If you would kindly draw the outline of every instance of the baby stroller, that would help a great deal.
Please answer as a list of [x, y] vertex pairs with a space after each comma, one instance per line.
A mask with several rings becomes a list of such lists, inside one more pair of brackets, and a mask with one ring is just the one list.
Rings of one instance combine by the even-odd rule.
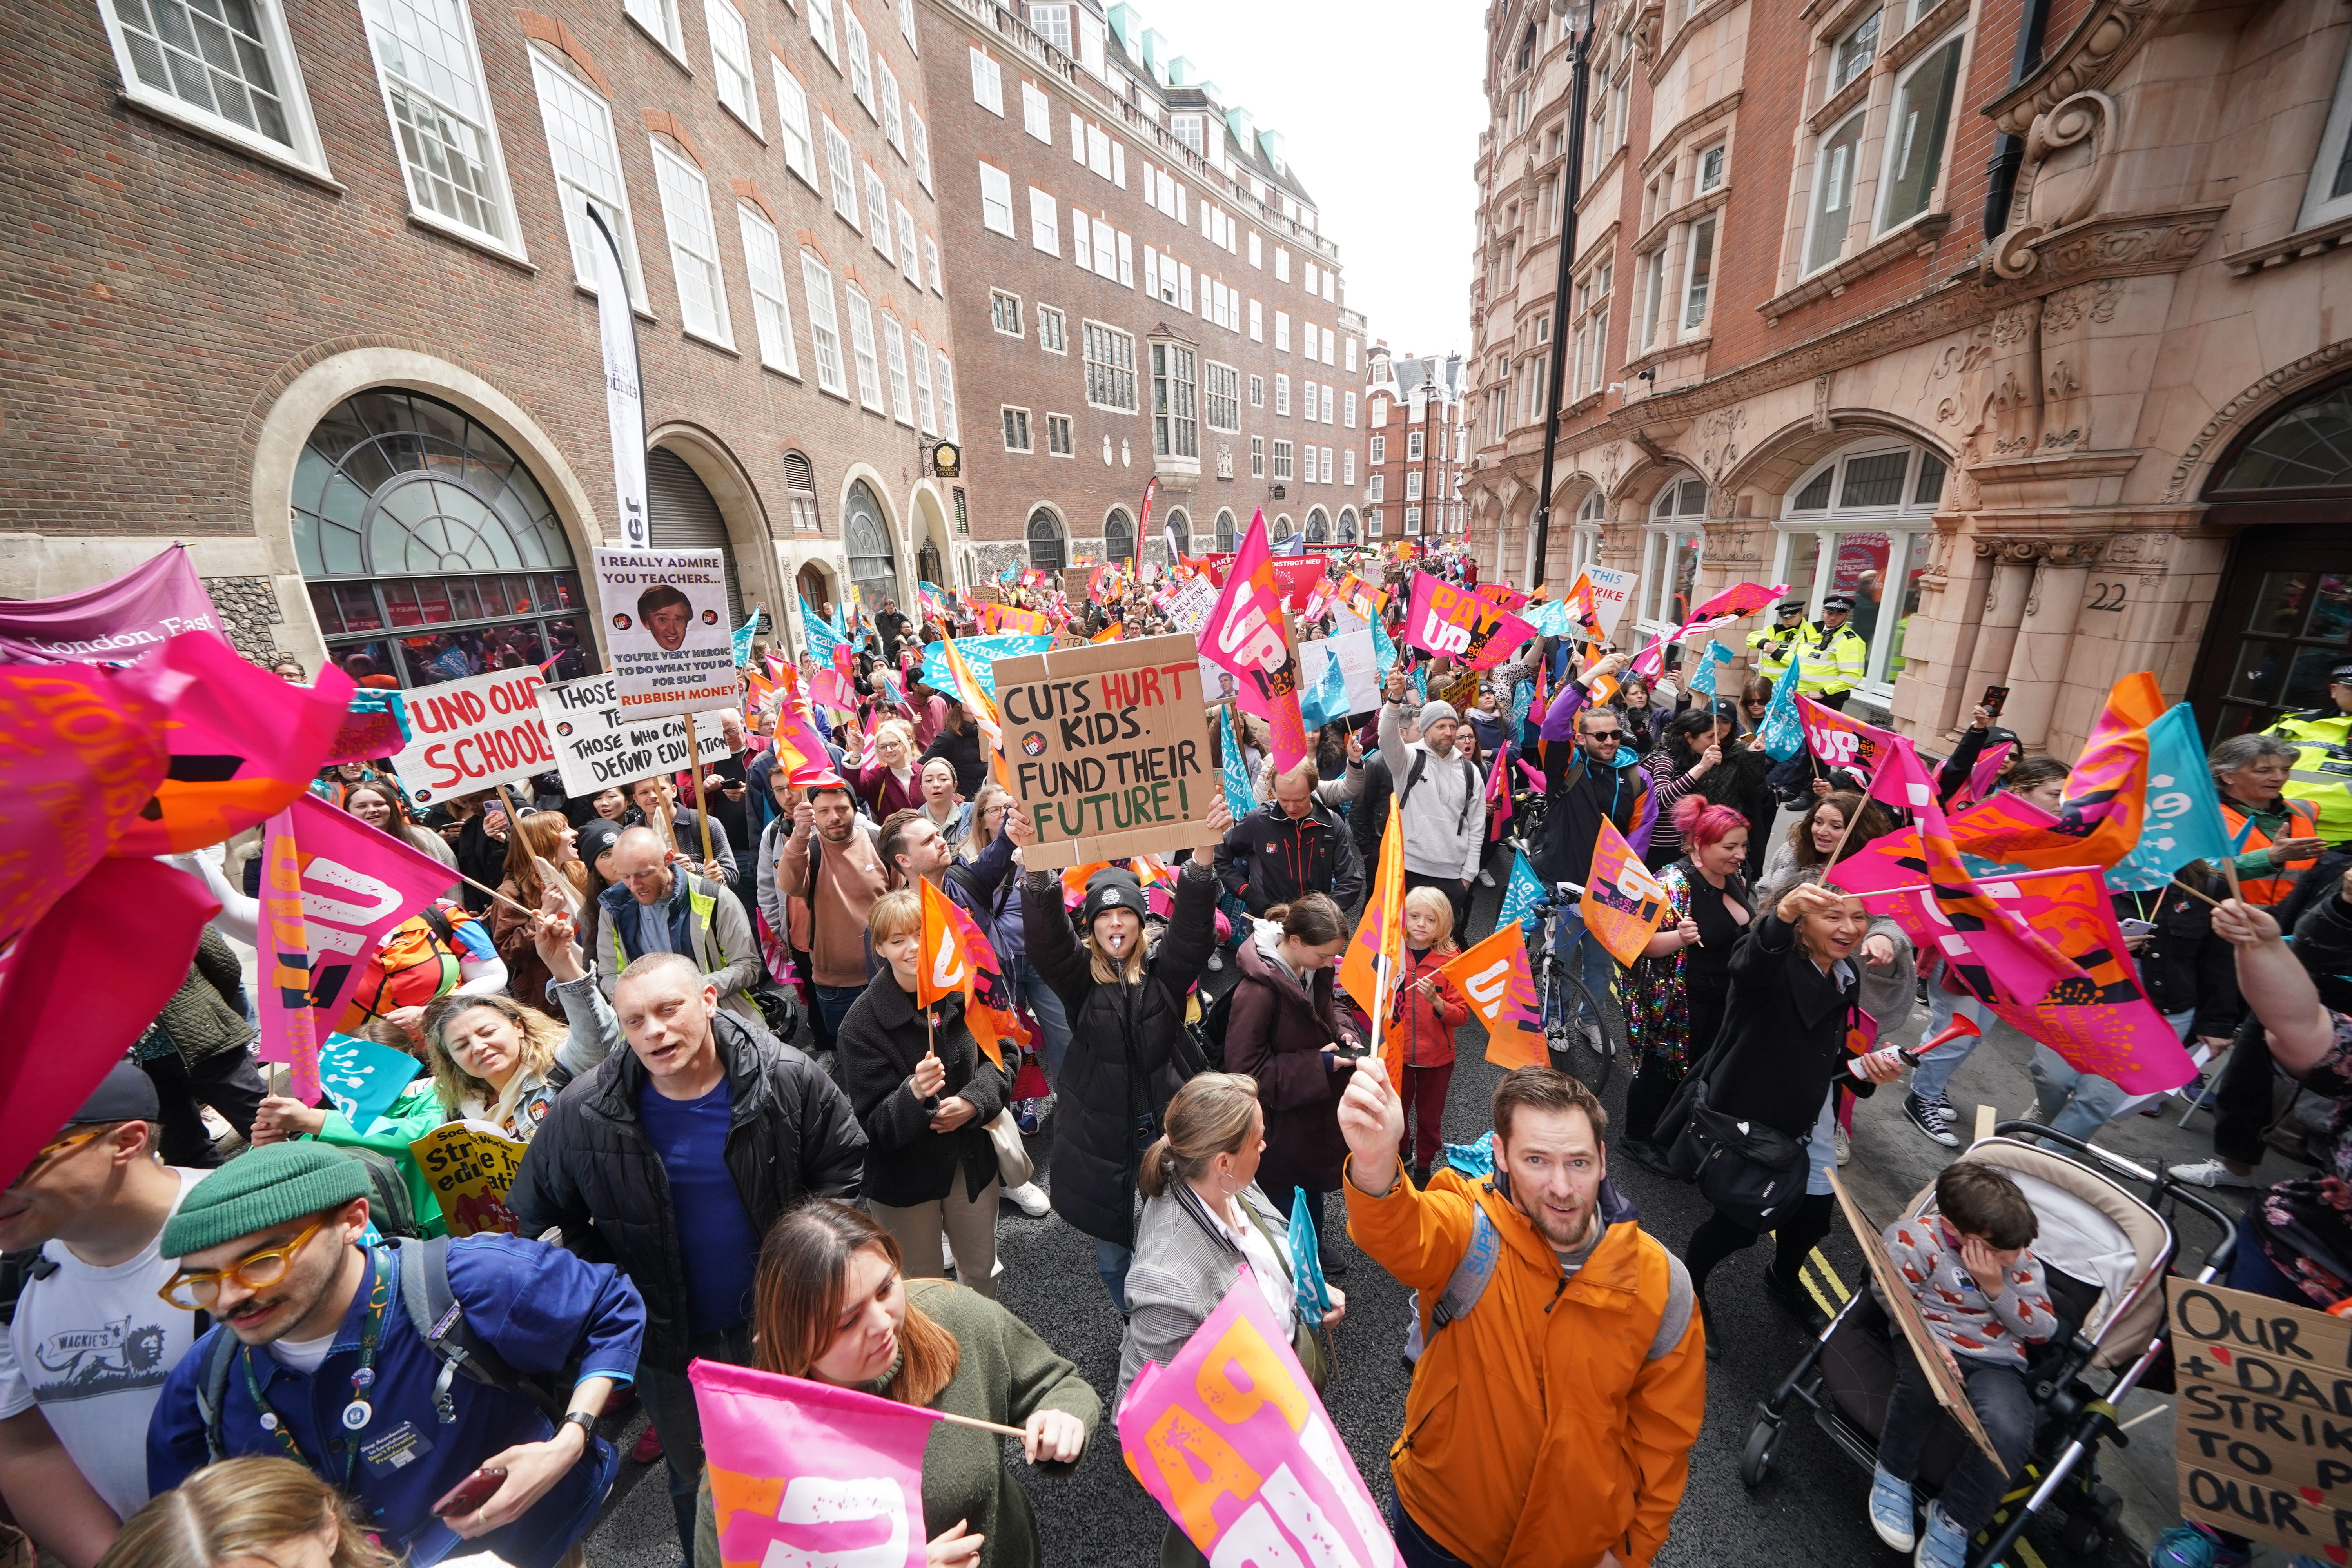
[[[2041, 1223], [2033, 1250], [2044, 1264], [2061, 1329], [2037, 1349], [2025, 1375], [2040, 1415], [2035, 1442], [2020, 1481], [1993, 1517], [1988, 1542], [1969, 1556], [1970, 1568], [1988, 1568], [2002, 1560], [2033, 1516], [2056, 1523], [2066, 1549], [2087, 1557], [2119, 1532], [2120, 1498], [2099, 1481], [2095, 1455], [2101, 1439], [2116, 1432], [2114, 1405], [2161, 1365], [2158, 1382], [2169, 1382], [2163, 1280], [2176, 1261], [2180, 1243], [2165, 1214], [2184, 1204], [2211, 1224], [2219, 1237], [2195, 1278], [2208, 1282], [2225, 1268], [2236, 1235], [2230, 1216], [2168, 1177], [2037, 1123], [2005, 1121], [1958, 1157], [1993, 1163], [2018, 1183]], [[1895, 1380], [1898, 1331], [1871, 1289], [1857, 1289], [1758, 1412], [1741, 1458], [1740, 1477], [1751, 1489], [1764, 1482], [1792, 1405], [1801, 1402], [1841, 1449], [1867, 1473], [1875, 1468], [1877, 1443]], [[1922, 1490], [1938, 1489], [1969, 1443], [1955, 1421], [1939, 1420], [1923, 1447], [1917, 1482]], [[1912, 1199], [1906, 1214], [1917, 1218], [1935, 1212], [1933, 1184]]]

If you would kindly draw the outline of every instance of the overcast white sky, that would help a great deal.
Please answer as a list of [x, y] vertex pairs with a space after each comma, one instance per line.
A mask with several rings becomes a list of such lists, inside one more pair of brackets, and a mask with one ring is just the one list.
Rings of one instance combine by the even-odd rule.
[[1136, 0], [1145, 22], [1220, 89], [1223, 103], [1250, 108], [1259, 127], [1283, 132], [1286, 157], [1319, 205], [1321, 231], [1339, 247], [1347, 300], [1398, 354], [1469, 353], [1467, 313], [1476, 195], [1473, 163], [1485, 115], [1481, 7], [1470, 0]]

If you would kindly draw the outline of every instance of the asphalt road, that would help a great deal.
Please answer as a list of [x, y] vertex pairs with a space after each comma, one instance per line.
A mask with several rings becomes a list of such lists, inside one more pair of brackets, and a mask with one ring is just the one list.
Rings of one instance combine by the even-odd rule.
[[[1790, 1420], [1766, 1482], [1752, 1492], [1740, 1482], [1737, 1466], [1756, 1408], [1802, 1353], [1802, 1333], [1759, 1289], [1769, 1243], [1723, 1264], [1708, 1288], [1723, 1356], [1709, 1366], [1706, 1421], [1692, 1457], [1690, 1481], [1658, 1563], [1664, 1568], [1800, 1563], [1886, 1568], [1906, 1561], [1878, 1542], [1864, 1517], [1868, 1477], [1806, 1418]], [[1090, 1244], [1055, 1216], [1030, 1219], [1007, 1205], [1002, 1211], [1000, 1300], [1036, 1328], [1106, 1395], [1116, 1386], [1121, 1325], [1093, 1271]], [[1328, 1409], [1377, 1500], [1387, 1505], [1386, 1454], [1400, 1427], [1408, 1381], [1399, 1353], [1411, 1313], [1410, 1295], [1339, 1237], [1328, 1243], [1347, 1267], [1348, 1321], [1337, 1331], [1338, 1375], [1325, 1394]], [[1066, 1479], [1022, 1475], [1041, 1522], [1046, 1564], [1121, 1565], [1154, 1563], [1164, 1515], [1125, 1471], [1108, 1415], [1082, 1464]], [[660, 1465], [626, 1468], [605, 1518], [587, 1544], [591, 1568], [639, 1568], [673, 1560], [676, 1552]], [[1706, 1211], [1694, 1190], [1619, 1161], [1612, 1175], [1640, 1205], [1644, 1226], [1678, 1252]], [[1499, 1074], [1483, 1060], [1484, 1037], [1475, 1023], [1463, 1030], [1444, 1124], [1449, 1142], [1469, 1142], [1488, 1129], [1490, 1095]], [[2071, 1555], [2039, 1530], [2012, 1563], [2122, 1567], [2139, 1560], [2120, 1542], [2090, 1561]], [[1865, 1276], [1853, 1239], [1841, 1228], [1822, 1249], [1832, 1274], [1847, 1288]], [[1473, 937], [1490, 931], [1499, 895], [1481, 888], [1473, 918]], [[1625, 1075], [1621, 1068], [1605, 1097], [1613, 1112], [1622, 1109]], [[1031, 1148], [1045, 1169], [1051, 1123]], [[1234, 979], [1231, 963], [1211, 980], [1218, 990]], [[633, 1416], [620, 1430], [632, 1438], [642, 1419]]]

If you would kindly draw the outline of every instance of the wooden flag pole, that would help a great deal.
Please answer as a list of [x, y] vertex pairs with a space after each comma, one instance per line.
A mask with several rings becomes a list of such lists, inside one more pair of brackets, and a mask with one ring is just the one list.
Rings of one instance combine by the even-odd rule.
[[528, 916], [539, 912], [531, 910], [516, 900], [460, 873], [458, 879], [492, 899], [515, 909]]
[[696, 786], [702, 862], [707, 867], [714, 858], [710, 833], [709, 804], [698, 757], [698, 744], [693, 713], [683, 715], [686, 734], [688, 743], [688, 768]]

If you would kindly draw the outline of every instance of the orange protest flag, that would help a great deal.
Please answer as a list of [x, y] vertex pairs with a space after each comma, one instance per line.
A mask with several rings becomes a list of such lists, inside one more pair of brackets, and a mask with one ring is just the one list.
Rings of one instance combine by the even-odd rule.
[[1402, 1039], [1395, 1030], [1384, 1028], [1390, 1015], [1389, 984], [1400, 971], [1403, 946], [1402, 912], [1405, 887], [1400, 812], [1391, 811], [1383, 836], [1374, 882], [1356, 931], [1339, 967], [1339, 983], [1372, 1020], [1373, 1042], [1388, 1069], [1391, 1086], [1402, 1090], [1403, 1065]]
[[1444, 966], [1438, 973], [1462, 992], [1487, 1031], [1486, 1060], [1503, 1069], [1549, 1065], [1549, 1056], [1522, 930], [1516, 921], [1502, 925], [1493, 934]]
[[1005, 1067], [1003, 1042], [1026, 1045], [1030, 1037], [1020, 1023], [992, 948], [971, 918], [954, 904], [936, 884], [925, 878], [919, 880], [922, 917], [917, 995], [918, 1005], [926, 1007], [951, 994], [964, 998], [964, 1020], [982, 1054], [1002, 1071]]
[[1582, 908], [1587, 929], [1621, 964], [1632, 966], [1669, 910], [1668, 893], [1614, 826], [1604, 817], [1595, 845]]

